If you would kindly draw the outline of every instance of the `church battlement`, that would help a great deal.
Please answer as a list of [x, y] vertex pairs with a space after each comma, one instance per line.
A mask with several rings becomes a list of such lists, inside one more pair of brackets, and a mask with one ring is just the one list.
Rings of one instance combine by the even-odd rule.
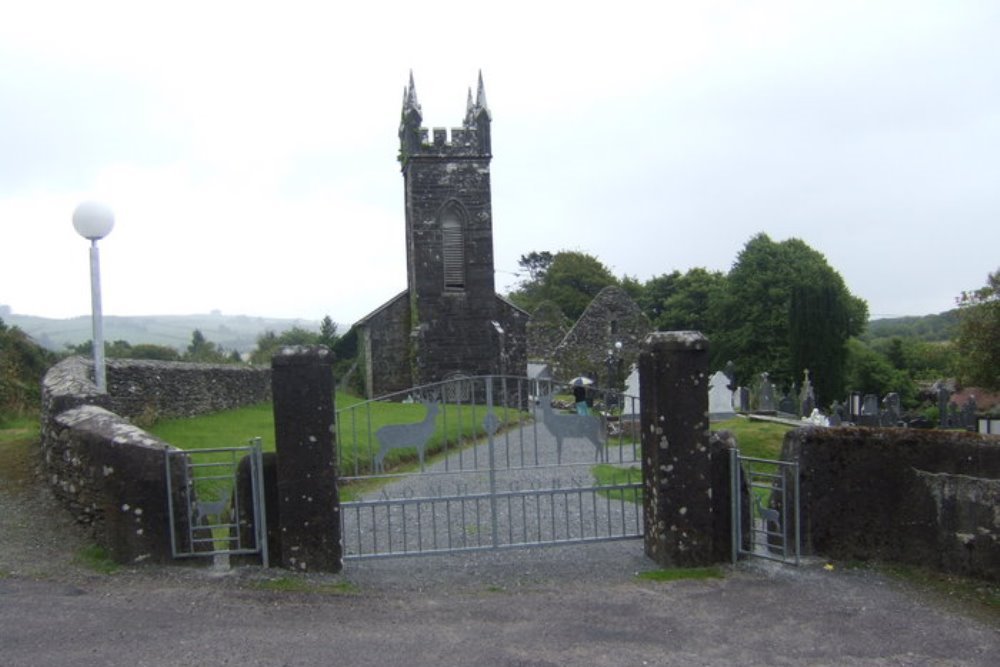
[[461, 127], [450, 128], [450, 136], [447, 128], [437, 127], [430, 130], [422, 126], [422, 111], [417, 99], [412, 73], [409, 82], [404, 89], [399, 135], [400, 141], [399, 159], [404, 170], [410, 159], [421, 157], [476, 157], [489, 158], [491, 154], [490, 127], [491, 115], [487, 106], [481, 72], [479, 76], [477, 96], [474, 103], [470, 87], [469, 91], [465, 118]]

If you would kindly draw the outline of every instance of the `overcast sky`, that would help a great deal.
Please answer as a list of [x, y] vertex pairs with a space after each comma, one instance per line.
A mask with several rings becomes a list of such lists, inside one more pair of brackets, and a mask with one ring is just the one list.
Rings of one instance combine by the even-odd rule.
[[493, 120], [492, 180], [497, 288], [503, 293], [517, 281], [518, 257], [534, 250], [575, 250], [595, 255], [615, 273], [641, 279], [698, 266], [727, 272], [748, 239], [763, 231], [776, 241], [797, 236], [826, 257], [875, 317], [931, 314], [950, 309], [960, 291], [980, 287], [1000, 264], [1000, 4], [993, 1], [582, 2], [140, 2], [0, 0], [0, 301], [20, 314], [62, 317], [90, 314], [88, 243], [73, 231], [71, 213], [80, 200], [99, 199], [114, 208], [117, 226], [100, 244], [104, 311], [108, 315], [190, 314], [207, 312], [354, 321], [406, 287], [402, 184], [396, 157], [401, 94], [412, 69], [427, 128], [460, 126], [468, 92], [481, 69]]

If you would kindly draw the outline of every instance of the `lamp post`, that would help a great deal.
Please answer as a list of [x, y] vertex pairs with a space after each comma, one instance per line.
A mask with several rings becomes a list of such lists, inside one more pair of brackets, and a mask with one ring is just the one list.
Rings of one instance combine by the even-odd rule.
[[106, 236], [114, 227], [114, 216], [110, 208], [97, 202], [86, 202], [79, 205], [74, 211], [72, 219], [75, 230], [82, 236], [91, 241], [90, 258], [93, 341], [93, 351], [95, 370], [95, 384], [99, 393], [107, 393], [104, 354], [103, 327], [100, 281], [99, 256], [97, 241]]
[[620, 355], [623, 345], [621, 341], [616, 341], [612, 347], [607, 350], [606, 362], [608, 371], [608, 382], [609, 394], [605, 402], [609, 404], [617, 401], [616, 397], [618, 378], [618, 367], [621, 361]]

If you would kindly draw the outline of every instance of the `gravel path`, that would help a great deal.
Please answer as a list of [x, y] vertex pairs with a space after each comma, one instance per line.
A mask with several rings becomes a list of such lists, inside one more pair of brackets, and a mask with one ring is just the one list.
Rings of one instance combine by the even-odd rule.
[[[359, 499], [364, 503], [344, 505], [344, 554], [411, 553], [457, 549], [473, 549], [553, 542], [597, 540], [642, 536], [641, 513], [637, 491], [628, 490], [625, 501], [596, 493], [592, 469], [599, 455], [591, 441], [579, 437], [565, 438], [560, 452], [556, 438], [543, 426], [531, 424], [496, 435], [492, 447], [486, 440], [474, 447], [459, 450], [426, 466], [424, 471], [393, 478], [391, 482]], [[610, 456], [623, 467], [638, 465], [631, 448], [611, 447]]]

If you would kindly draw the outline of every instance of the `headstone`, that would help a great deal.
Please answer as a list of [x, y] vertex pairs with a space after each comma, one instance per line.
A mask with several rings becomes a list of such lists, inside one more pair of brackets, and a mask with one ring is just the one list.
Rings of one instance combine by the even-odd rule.
[[750, 391], [747, 387], [739, 386], [736, 392], [736, 409], [742, 413], [746, 413], [750, 411]]
[[816, 408], [816, 404], [814, 390], [809, 377], [809, 369], [804, 370], [804, 380], [802, 388], [799, 394], [799, 401], [801, 408], [800, 414], [804, 417], [812, 415], [812, 411]]
[[837, 401], [834, 401], [831, 407], [830, 413], [831, 426], [841, 425], [845, 419], [845, 407]]
[[708, 395], [709, 409], [709, 416], [711, 420], [722, 420], [731, 418], [735, 416], [733, 405], [733, 391], [728, 388], [729, 379], [723, 371], [718, 371], [712, 375], [709, 381]]
[[947, 428], [955, 428], [959, 427], [961, 423], [961, 419], [958, 405], [953, 402], [948, 405]]
[[848, 398], [846, 415], [849, 421], [858, 422], [862, 409], [862, 396], [860, 392], [851, 392]]
[[770, 380], [767, 372], [763, 372], [760, 377], [760, 386], [758, 400], [758, 410], [767, 413], [773, 413], [776, 409], [774, 392], [774, 388]]
[[864, 426], [878, 426], [880, 419], [879, 414], [880, 412], [878, 396], [873, 394], [866, 394], [863, 399], [860, 414], [858, 417], [858, 423]]
[[970, 395], [961, 408], [961, 427], [967, 430], [974, 431], [977, 429], [977, 405], [974, 397]]
[[899, 425], [901, 418], [901, 402], [898, 393], [890, 392], [883, 400], [884, 412], [883, 421], [883, 425], [888, 426], [895, 426]]
[[638, 366], [633, 365], [627, 378], [625, 384], [625, 392], [624, 403], [622, 406], [622, 415], [633, 415], [638, 414], [641, 399], [640, 395], [639, 376]]
[[939, 415], [939, 428], [945, 429], [950, 427], [948, 419], [949, 413], [950, 392], [943, 386], [939, 386], [938, 389], [937, 396]]
[[779, 412], [799, 417], [796, 402], [791, 396], [787, 394], [783, 396], [779, 402]]

